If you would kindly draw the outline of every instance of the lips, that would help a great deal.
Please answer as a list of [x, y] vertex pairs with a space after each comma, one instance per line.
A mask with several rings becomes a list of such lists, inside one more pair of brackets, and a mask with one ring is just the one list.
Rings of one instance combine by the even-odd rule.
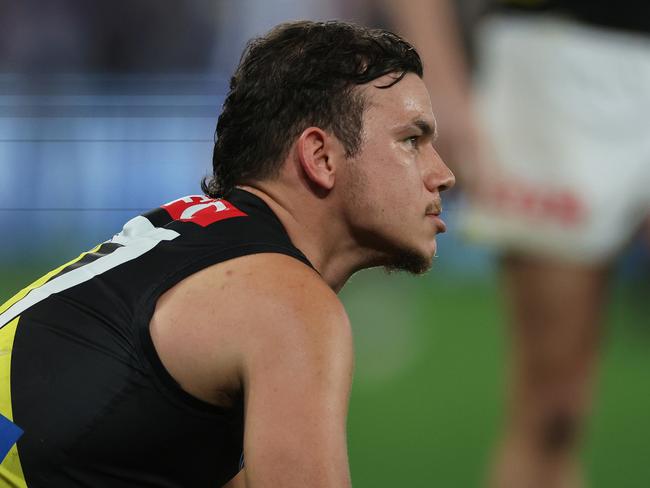
[[425, 211], [426, 217], [430, 219], [436, 228], [436, 233], [444, 233], [446, 230], [446, 224], [440, 217], [442, 210], [442, 202], [439, 197], [435, 199], [426, 207]]
[[433, 223], [437, 230], [437, 233], [442, 233], [446, 232], [446, 223], [439, 217], [439, 213], [427, 213], [426, 215]]

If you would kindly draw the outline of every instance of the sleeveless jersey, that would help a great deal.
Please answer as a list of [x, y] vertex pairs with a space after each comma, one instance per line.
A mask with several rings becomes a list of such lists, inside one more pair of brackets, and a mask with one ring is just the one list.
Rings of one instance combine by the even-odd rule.
[[207, 266], [243, 255], [266, 252], [286, 254], [310, 265], [306, 257], [293, 245], [279, 220], [260, 198], [242, 190], [234, 190], [226, 200], [195, 196], [185, 197], [130, 220], [119, 234], [33, 283], [0, 308], [0, 461], [0, 485], [11, 487], [84, 487], [101, 488], [154, 487], [215, 488], [224, 484], [238, 472], [243, 447], [243, 405], [240, 399], [233, 408], [220, 408], [206, 403], [183, 391], [159, 361], [149, 333], [149, 323], [159, 296], [178, 282]]

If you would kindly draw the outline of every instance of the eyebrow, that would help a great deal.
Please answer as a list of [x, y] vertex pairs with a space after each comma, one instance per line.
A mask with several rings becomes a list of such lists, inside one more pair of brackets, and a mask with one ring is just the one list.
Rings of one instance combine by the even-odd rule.
[[427, 137], [431, 136], [434, 142], [438, 137], [437, 124], [432, 125], [427, 121], [423, 119], [418, 118], [408, 122], [408, 123], [398, 129], [400, 132], [405, 131], [411, 129], [415, 127], [421, 131], [421, 135]]
[[412, 124], [422, 131], [422, 136], [432, 136], [433, 140], [437, 139], [438, 135], [437, 128], [437, 123], [433, 126], [426, 121], [422, 119], [417, 119], [412, 122]]

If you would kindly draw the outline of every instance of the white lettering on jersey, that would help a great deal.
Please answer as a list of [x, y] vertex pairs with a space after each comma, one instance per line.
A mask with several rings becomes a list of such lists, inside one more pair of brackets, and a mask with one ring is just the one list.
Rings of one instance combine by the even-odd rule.
[[50, 280], [41, 286], [32, 290], [22, 299], [17, 302], [0, 315], [0, 327], [30, 307], [54, 294], [65, 290], [89, 280], [105, 272], [122, 264], [137, 258], [154, 248], [159, 242], [172, 240], [181, 235], [173, 230], [154, 227], [149, 220], [141, 216], [137, 216], [125, 224], [122, 231], [109, 241], [115, 243], [124, 245], [111, 253], [98, 259]]
[[181, 214], [180, 219], [191, 219], [194, 214], [202, 210], [211, 206], [215, 207], [217, 212], [227, 210], [227, 208], [223, 202], [218, 200], [207, 203], [203, 203], [191, 206], [185, 209]]

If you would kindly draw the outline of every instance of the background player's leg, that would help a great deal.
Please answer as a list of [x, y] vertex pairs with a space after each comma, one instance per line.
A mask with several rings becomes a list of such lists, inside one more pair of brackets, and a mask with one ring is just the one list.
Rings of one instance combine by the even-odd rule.
[[512, 365], [505, 434], [494, 471], [493, 486], [499, 488], [573, 488], [583, 486], [575, 455], [580, 431], [590, 404], [608, 277], [607, 266], [582, 266], [529, 257], [511, 256], [504, 260], [504, 274], [512, 325]]

